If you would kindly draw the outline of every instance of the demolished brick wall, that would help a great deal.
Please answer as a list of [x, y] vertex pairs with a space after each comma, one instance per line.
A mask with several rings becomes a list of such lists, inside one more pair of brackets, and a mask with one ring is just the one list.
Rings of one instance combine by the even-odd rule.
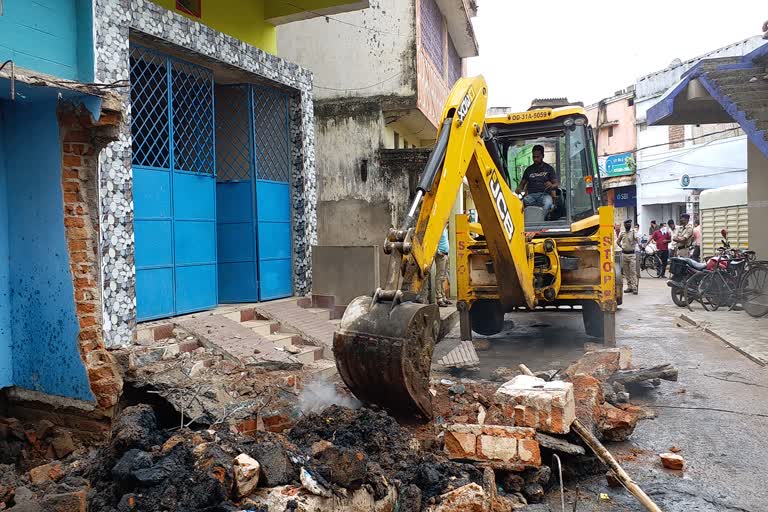
[[[64, 221], [73, 285], [75, 306], [80, 328], [78, 339], [79, 350], [87, 371], [90, 388], [99, 407], [109, 416], [122, 391], [122, 380], [116, 361], [105, 348], [102, 329], [102, 305], [100, 289], [99, 226], [98, 195], [98, 155], [100, 150], [117, 137], [117, 130], [122, 120], [120, 113], [112, 111], [103, 112], [98, 121], [94, 121], [88, 111], [81, 107], [77, 109], [65, 103], [59, 110], [59, 120], [62, 149], [62, 183], [64, 203]], [[106, 211], [104, 221], [113, 222], [117, 213]]]

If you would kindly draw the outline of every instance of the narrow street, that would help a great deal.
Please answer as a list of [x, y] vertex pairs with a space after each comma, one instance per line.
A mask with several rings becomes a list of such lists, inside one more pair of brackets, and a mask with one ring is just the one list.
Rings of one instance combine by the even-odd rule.
[[[673, 306], [665, 280], [644, 278], [641, 282], [639, 295], [626, 295], [617, 317], [617, 346], [631, 346], [634, 366], [650, 366], [668, 362], [679, 369], [679, 382], [662, 381], [659, 387], [647, 387], [643, 393], [632, 393], [631, 401], [655, 412], [656, 418], [641, 420], [627, 442], [607, 446], [629, 473], [665, 511], [741, 511], [760, 512], [768, 506], [768, 490], [762, 483], [768, 456], [763, 448], [768, 434], [768, 378], [765, 369], [716, 338], [693, 327], [677, 327], [678, 316], [689, 311]], [[486, 378], [494, 368], [526, 364], [534, 371], [563, 368], [582, 355], [584, 342], [592, 340], [583, 333], [580, 312], [558, 312], [516, 313], [507, 315], [507, 330], [489, 338], [492, 342], [488, 350], [480, 351], [480, 378]], [[602, 474], [581, 482], [578, 511], [644, 510], [627, 491], [608, 487]], [[668, 452], [671, 447], [678, 447], [687, 464], [683, 472], [664, 470], [657, 454]], [[452, 336], [436, 348], [436, 359], [452, 348], [458, 339]], [[559, 493], [555, 487], [549, 494], [550, 505], [554, 511], [560, 508]], [[566, 482], [566, 501], [572, 504], [576, 497], [574, 486]], [[728, 312], [734, 326], [746, 318], [745, 312]], [[598, 493], [609, 493], [611, 503], [597, 501]], [[705, 314], [697, 304], [695, 312]]]

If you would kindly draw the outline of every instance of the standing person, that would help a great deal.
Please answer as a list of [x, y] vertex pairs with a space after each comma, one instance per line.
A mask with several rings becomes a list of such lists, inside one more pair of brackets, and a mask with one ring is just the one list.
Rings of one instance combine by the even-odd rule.
[[682, 214], [680, 219], [681, 223], [678, 227], [676, 233], [673, 237], [673, 241], [676, 245], [677, 254], [685, 257], [689, 257], [689, 250], [692, 244], [693, 238], [693, 227], [689, 221], [690, 219], [690, 215], [686, 213]]
[[622, 252], [621, 263], [622, 276], [627, 283], [627, 287], [623, 292], [638, 295], [638, 283], [636, 262], [635, 247], [637, 243], [637, 234], [632, 228], [632, 221], [627, 219], [624, 223], [625, 230], [619, 236], [617, 242]]
[[652, 220], [650, 225], [648, 234], [651, 236], [658, 230], [659, 230], [659, 226], [657, 226], [657, 222], [656, 220]]
[[523, 203], [525, 207], [532, 206], [538, 206], [543, 207], [545, 220], [554, 206], [553, 195], [558, 186], [558, 180], [554, 168], [550, 165], [543, 161], [544, 155], [544, 147], [541, 145], [533, 145], [532, 152], [533, 164], [526, 168], [516, 191], [518, 195], [524, 190], [526, 194], [523, 198]]
[[662, 263], [662, 272], [661, 276], [662, 278], [666, 277], [666, 270], [669, 257], [669, 244], [671, 240], [671, 234], [667, 228], [666, 224], [662, 223], [659, 229], [653, 233], [651, 239], [656, 243], [657, 251]]
[[644, 241], [642, 236], [640, 234], [641, 230], [639, 224], [635, 223], [633, 228], [636, 236], [635, 253], [636, 268], [636, 272], [638, 283], [641, 275], [641, 271], [642, 253], [644, 249], [643, 244], [647, 239]]
[[448, 230], [446, 226], [439, 241], [437, 252], [435, 257], [436, 275], [436, 299], [439, 307], [448, 307], [451, 303], [445, 296], [445, 286], [447, 279], [447, 269], [449, 257], [448, 258], [449, 251]]
[[701, 257], [702, 235], [701, 225], [698, 220], [694, 221], [693, 236], [693, 244], [692, 257], [695, 261], [699, 262]]
[[676, 227], [673, 219], [669, 219], [667, 223], [668, 227], [672, 240], [668, 246], [669, 250], [669, 257], [673, 257], [677, 255], [676, 248], [677, 243], [673, 240], [676, 234]]

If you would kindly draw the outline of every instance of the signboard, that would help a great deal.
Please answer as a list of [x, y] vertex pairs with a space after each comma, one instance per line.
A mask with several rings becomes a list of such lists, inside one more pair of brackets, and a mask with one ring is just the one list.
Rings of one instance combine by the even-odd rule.
[[600, 173], [600, 176], [604, 178], [617, 176], [630, 175], [634, 173], [635, 169], [635, 162], [631, 152], [630, 152], [613, 155], [600, 157], [598, 159], [598, 165]]
[[614, 196], [614, 207], [635, 207], [637, 199], [636, 187], [633, 185], [631, 186], [619, 187], [615, 189]]

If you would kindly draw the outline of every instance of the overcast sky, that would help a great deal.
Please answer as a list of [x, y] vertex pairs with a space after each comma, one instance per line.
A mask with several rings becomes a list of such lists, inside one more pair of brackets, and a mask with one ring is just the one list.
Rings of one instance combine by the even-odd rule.
[[478, 15], [473, 21], [480, 48], [480, 56], [469, 60], [469, 75], [483, 74], [489, 84], [489, 106], [509, 106], [516, 110], [526, 110], [532, 98], [567, 96], [569, 100], [593, 103], [635, 82], [636, 78], [668, 66], [674, 58], [685, 60], [760, 33], [763, 22], [768, 18], [768, 3], [764, 0], [733, 0], [726, 2], [679, 0], [645, 0], [637, 2], [618, 2], [606, 0], [567, 1], [559, 0], [520, 1], [516, 0], [478, 0]]

